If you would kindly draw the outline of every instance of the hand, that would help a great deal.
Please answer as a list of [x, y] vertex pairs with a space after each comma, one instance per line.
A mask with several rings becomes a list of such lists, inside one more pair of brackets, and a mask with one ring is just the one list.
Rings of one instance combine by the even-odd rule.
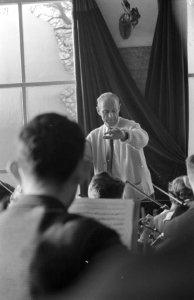
[[125, 140], [125, 137], [126, 135], [124, 131], [118, 128], [112, 128], [106, 132], [103, 137], [105, 139], [118, 139]]

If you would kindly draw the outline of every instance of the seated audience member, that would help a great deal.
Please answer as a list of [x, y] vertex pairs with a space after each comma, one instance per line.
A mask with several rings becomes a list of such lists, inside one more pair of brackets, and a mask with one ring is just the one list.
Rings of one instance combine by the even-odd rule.
[[[112, 249], [117, 249], [129, 253], [121, 243], [120, 239], [115, 231], [91, 219], [68, 213], [67, 210], [74, 199], [78, 184], [84, 179], [83, 156], [85, 141], [84, 135], [78, 125], [74, 122], [61, 115], [53, 113], [47, 113], [36, 117], [22, 129], [18, 138], [16, 152], [16, 160], [10, 164], [10, 168], [22, 189], [22, 194], [18, 197], [17, 202], [0, 216], [0, 299], [17, 300], [30, 299], [31, 272], [40, 275], [43, 284], [31, 290], [36, 296], [47, 295], [50, 291], [55, 292], [73, 282], [82, 271], [88, 266], [90, 267], [97, 256]], [[46, 247], [44, 242], [40, 246], [39, 239], [51, 230], [54, 241]], [[56, 256], [52, 249], [55, 241], [60, 253], [61, 244], [64, 251], [62, 256]], [[38, 251], [39, 264], [32, 264]], [[64, 268], [57, 270], [56, 265], [62, 264]], [[52, 264], [47, 259], [50, 254], [52, 258]], [[55, 278], [62, 279], [59, 284]], [[50, 288], [51, 277], [54, 280]], [[45, 260], [49, 265], [44, 265]], [[63, 279], [64, 269], [66, 273]]]
[[105, 171], [94, 176], [93, 177], [89, 185], [88, 190], [88, 197], [91, 198], [122, 198], [125, 185], [121, 180], [113, 177]]
[[[159, 214], [153, 217], [154, 216], [148, 215], [146, 218], [146, 222], [148, 226], [143, 232], [141, 236], [139, 241], [145, 241], [151, 233], [155, 236], [155, 238], [164, 231], [164, 228], [168, 222], [172, 220], [172, 219], [185, 212], [188, 208], [188, 203], [193, 200], [193, 193], [191, 189], [192, 188], [187, 187], [185, 183], [185, 176], [179, 176], [169, 183], [168, 191], [170, 195], [171, 195], [182, 203], [183, 204], [181, 204], [171, 197], [170, 196], [171, 205], [170, 209], [166, 209]], [[151, 232], [154, 228], [155, 232]]]
[[2, 181], [0, 181], [0, 211], [1, 211], [5, 210], [8, 206], [10, 202], [10, 198], [14, 190], [14, 189], [15, 188], [10, 185]]

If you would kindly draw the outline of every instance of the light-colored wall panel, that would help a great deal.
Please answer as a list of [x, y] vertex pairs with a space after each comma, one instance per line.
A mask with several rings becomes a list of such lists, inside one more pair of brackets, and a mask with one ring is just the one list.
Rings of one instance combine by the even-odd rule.
[[134, 29], [131, 35], [127, 40], [123, 40], [120, 35], [119, 30], [119, 18], [124, 12], [123, 8], [121, 4], [122, 1], [114, 0], [95, 0], [98, 5], [112, 35], [118, 47], [128, 47], [149, 46], [152, 44], [153, 36], [155, 28], [157, 18], [158, 10], [157, 0], [130, 0], [131, 7], [137, 7], [141, 16], [138, 24]]

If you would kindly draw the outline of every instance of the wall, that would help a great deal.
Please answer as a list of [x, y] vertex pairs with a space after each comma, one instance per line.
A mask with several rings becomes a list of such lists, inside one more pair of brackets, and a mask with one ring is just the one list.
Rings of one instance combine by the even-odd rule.
[[95, 0], [98, 5], [113, 37], [117, 46], [120, 48], [127, 47], [151, 46], [153, 38], [153, 35], [157, 18], [157, 13], [158, 9], [157, 4], [157, 0], [128, 0], [132, 7], [137, 7], [141, 16], [138, 24], [133, 31], [129, 39], [125, 40], [122, 39], [119, 33], [119, 29], [118, 24], [120, 16], [124, 13], [123, 8], [121, 4], [122, 0]]
[[125, 63], [130, 71], [132, 77], [136, 83], [137, 86], [143, 95], [144, 95], [148, 69], [150, 54], [151, 50], [151, 46], [140, 46], [138, 47], [133, 47], [121, 48], [119, 49]]
[[120, 35], [119, 30], [119, 18], [124, 12], [123, 8], [120, 1], [114, 0], [109, 1], [105, 0], [96, 0], [97, 3], [108, 26], [118, 48], [119, 48], [121, 55], [127, 66], [140, 91], [144, 94], [147, 75], [147, 71], [148, 67], [151, 48], [155, 26], [157, 18], [157, 13], [158, 9], [157, 4], [157, 0], [137, 0], [129, 1], [131, 7], [137, 7], [141, 16], [138, 24], [133, 30], [131, 35], [128, 39], [124, 40]]

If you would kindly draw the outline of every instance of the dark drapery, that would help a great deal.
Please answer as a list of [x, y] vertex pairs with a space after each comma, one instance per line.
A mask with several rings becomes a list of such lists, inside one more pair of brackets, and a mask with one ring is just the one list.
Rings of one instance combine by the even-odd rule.
[[78, 120], [86, 134], [91, 130], [102, 124], [96, 112], [96, 98], [103, 92], [111, 91], [117, 94], [121, 100], [121, 112], [122, 116], [139, 122], [143, 128], [147, 131], [150, 137], [149, 145], [146, 148], [146, 156], [149, 167], [152, 173], [152, 177], [155, 182], [161, 186], [161, 182], [166, 182], [178, 175], [185, 172], [185, 153], [180, 145], [174, 140], [149, 107], [137, 87], [123, 61], [104, 20], [94, 0], [73, 0], [74, 35], [75, 41], [75, 57], [76, 69], [77, 91]]
[[152, 48], [148, 73], [145, 97], [147, 102], [163, 125], [169, 132], [171, 136], [181, 148], [185, 156], [187, 155], [188, 147], [188, 75], [187, 52], [187, 44], [186, 40], [187, 34], [187, 2], [180, 0], [158, 0], [159, 11]]

